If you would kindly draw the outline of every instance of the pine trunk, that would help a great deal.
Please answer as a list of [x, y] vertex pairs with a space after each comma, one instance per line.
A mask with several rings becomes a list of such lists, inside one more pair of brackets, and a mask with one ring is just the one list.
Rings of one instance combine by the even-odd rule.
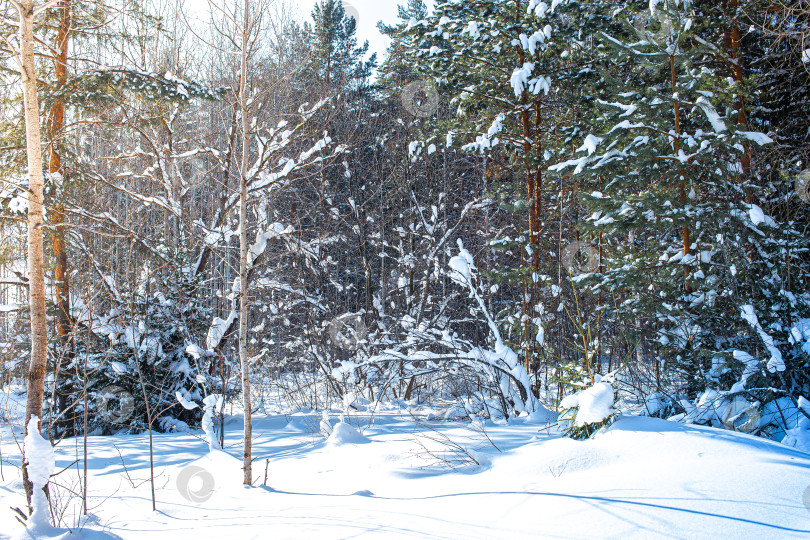
[[[538, 286], [534, 278], [540, 274], [540, 228], [542, 169], [531, 161], [533, 146], [531, 140], [535, 139], [536, 149], [539, 153], [542, 147], [540, 136], [539, 125], [541, 120], [539, 100], [534, 100], [535, 121], [534, 131], [531, 120], [531, 107], [528, 91], [524, 90], [520, 97], [522, 110], [520, 114], [521, 133], [524, 139], [523, 146], [525, 169], [526, 197], [530, 204], [528, 221], [529, 227], [529, 241], [532, 251], [529, 264], [532, 269], [528, 279], [524, 277], [523, 283], [524, 289], [523, 310], [525, 318], [523, 330], [525, 365], [527, 373], [532, 373], [536, 348], [536, 340], [533, 323], [537, 315], [536, 307], [539, 302]], [[527, 59], [522, 46], [517, 46], [518, 65], [523, 66]], [[515, 1], [516, 19], [523, 8], [520, 1]]]
[[[51, 236], [54, 261], [54, 281], [56, 312], [55, 327], [61, 350], [58, 355], [54, 377], [53, 395], [57, 411], [64, 411], [68, 409], [67, 396], [60, 392], [60, 376], [64, 377], [64, 373], [72, 361], [72, 355], [68, 353], [71, 329], [70, 316], [70, 300], [68, 262], [65, 238], [66, 217], [64, 205], [61, 201], [60, 191], [55, 185], [56, 195], [51, 205], [51, 219], [53, 227]], [[62, 163], [62, 152], [61, 141], [65, 125], [65, 112], [64, 99], [58, 94], [50, 110], [48, 131], [50, 142], [49, 172], [52, 181], [64, 185], [67, 175]], [[62, 0], [59, 5], [60, 11], [60, 24], [54, 48], [57, 54], [55, 60], [55, 73], [57, 81], [57, 88], [63, 88], [67, 78], [68, 35], [70, 26], [71, 0]], [[67, 428], [67, 419], [63, 418], [59, 423]]]
[[[70, 309], [68, 271], [68, 263], [65, 240], [65, 223], [66, 219], [64, 206], [58, 199], [53, 206], [53, 230], [52, 241], [55, 263], [54, 274], [57, 312], [56, 317], [56, 332], [65, 347], [70, 331]], [[49, 171], [51, 175], [60, 175], [64, 183], [66, 174], [62, 164], [61, 137], [64, 130], [65, 111], [63, 97], [57, 96], [51, 109], [50, 120], [50, 148]], [[57, 53], [55, 71], [58, 89], [66, 83], [67, 74], [68, 36], [70, 21], [71, 0], [62, 0], [59, 7], [61, 11], [60, 24], [56, 42]]]
[[[722, 6], [730, 25], [724, 29], [724, 45], [729, 65], [729, 69], [732, 78], [737, 85], [736, 103], [731, 104], [737, 108], [737, 123], [740, 128], [747, 129], [748, 125], [746, 110], [746, 102], [742, 87], [744, 80], [744, 74], [742, 62], [742, 55], [741, 32], [736, 19], [739, 6], [738, 0], [724, 0]], [[744, 176], [749, 176], [751, 165], [751, 158], [749, 148], [746, 143], [741, 158], [742, 167]]]

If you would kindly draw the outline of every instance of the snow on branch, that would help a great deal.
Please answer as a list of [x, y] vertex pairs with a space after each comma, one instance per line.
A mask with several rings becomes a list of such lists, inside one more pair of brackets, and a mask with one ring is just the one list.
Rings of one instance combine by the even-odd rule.
[[768, 371], [772, 373], [781, 372], [785, 372], [786, 366], [781, 351], [777, 348], [772, 337], [763, 329], [758, 320], [758, 318], [752, 305], [744, 305], [741, 309], [741, 317], [757, 332], [768, 351], [771, 356], [767, 364]]
[[52, 528], [50, 524], [50, 507], [48, 499], [44, 491], [55, 468], [54, 452], [51, 443], [39, 433], [39, 419], [36, 415], [32, 415], [27, 426], [27, 433], [24, 439], [24, 456], [27, 463], [28, 480], [32, 483], [32, 492], [31, 503], [32, 511], [27, 523], [27, 528], [30, 534], [34, 537], [50, 532]]

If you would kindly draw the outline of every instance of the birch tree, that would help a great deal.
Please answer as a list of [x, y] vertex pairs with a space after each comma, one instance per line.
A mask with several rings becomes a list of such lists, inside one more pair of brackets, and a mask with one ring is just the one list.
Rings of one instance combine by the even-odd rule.
[[[52, 1], [36, 7], [34, 0], [10, 0], [19, 13], [18, 46], [15, 51], [20, 70], [23, 91], [28, 173], [29, 180], [28, 195], [27, 245], [31, 339], [31, 353], [28, 377], [25, 422], [27, 434], [30, 419], [34, 416], [42, 418], [44, 387], [48, 344], [45, 295], [43, 233], [43, 178], [39, 110], [35, 64], [33, 27], [35, 17], [57, 2]], [[27, 498], [31, 501], [32, 485], [29, 479], [27, 461], [23, 460], [23, 475]]]
[[247, 220], [248, 186], [247, 172], [249, 156], [249, 127], [247, 113], [247, 77], [248, 43], [252, 27], [256, 24], [256, 19], [251, 19], [250, 0], [244, 0], [243, 21], [241, 31], [239, 106], [241, 116], [241, 125], [242, 129], [241, 142], [240, 191], [240, 208], [239, 212], [240, 244], [239, 290], [240, 296], [239, 333], [238, 341], [241, 370], [244, 414], [244, 449], [243, 453], [244, 485], [252, 485], [252, 415], [250, 393], [250, 373], [247, 344], [248, 298], [247, 294], [248, 276], [248, 253]]

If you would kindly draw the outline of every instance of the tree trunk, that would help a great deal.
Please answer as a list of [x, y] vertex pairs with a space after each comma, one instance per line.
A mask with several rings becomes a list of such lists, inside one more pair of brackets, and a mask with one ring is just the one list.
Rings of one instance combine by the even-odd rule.
[[[29, 180], [28, 229], [28, 261], [29, 297], [31, 328], [31, 352], [28, 378], [25, 420], [26, 432], [30, 418], [34, 415], [42, 419], [44, 384], [47, 356], [47, 338], [44, 273], [43, 268], [43, 178], [38, 100], [36, 82], [33, 28], [34, 0], [23, 0], [16, 4], [20, 18], [19, 27], [20, 43], [19, 60], [24, 99], [24, 110], [26, 130], [27, 159]], [[32, 494], [32, 487], [28, 477], [27, 463], [23, 460], [24, 483], [29, 502]]]
[[[534, 324], [537, 314], [536, 307], [539, 302], [538, 286], [534, 278], [540, 274], [540, 231], [542, 168], [531, 161], [533, 147], [532, 140], [534, 139], [537, 152], [541, 152], [542, 146], [540, 135], [541, 112], [538, 99], [534, 101], [535, 119], [535, 127], [531, 121], [531, 107], [528, 90], [524, 90], [520, 97], [522, 109], [520, 115], [521, 132], [524, 138], [523, 145], [525, 171], [526, 197], [530, 203], [528, 220], [529, 228], [529, 241], [532, 251], [529, 263], [531, 270], [528, 278], [523, 279], [524, 296], [523, 303], [524, 322], [523, 331], [525, 366], [527, 373], [531, 374], [534, 368], [537, 345]], [[524, 65], [526, 61], [525, 50], [517, 45], [518, 65]], [[523, 9], [521, 2], [515, 1], [515, 7], [518, 13]]]
[[[677, 155], [681, 149], [680, 134], [680, 109], [677, 100], [673, 104], [674, 122], [675, 122], [674, 129], [675, 136], [674, 141], [674, 150]], [[684, 212], [684, 220], [688, 219], [686, 212], [688, 204], [688, 198], [686, 190], [686, 178], [682, 167], [680, 167], [679, 178], [679, 188], [680, 202]], [[690, 228], [687, 220], [682, 227], [682, 233], [683, 255], [691, 255], [691, 235]], [[674, 55], [669, 55], [669, 64], [671, 76], [671, 83], [673, 94], [675, 94], [677, 89], [676, 71]], [[687, 293], [691, 291], [691, 286], [689, 282], [689, 268], [687, 264], [684, 268], [684, 289]]]
[[[71, 328], [68, 263], [65, 239], [65, 227], [66, 219], [65, 210], [57, 187], [55, 199], [52, 204], [51, 218], [53, 225], [52, 242], [54, 261], [54, 280], [56, 311], [56, 331], [61, 349], [58, 355], [54, 379], [54, 395], [57, 412], [65, 411], [68, 405], [66, 401], [67, 396], [59, 392], [59, 376], [73, 360], [68, 351]], [[49, 173], [52, 181], [64, 185], [67, 173], [63, 166], [61, 140], [65, 124], [65, 114], [64, 99], [59, 95], [54, 101], [50, 113], [48, 133], [50, 141]], [[68, 35], [71, 21], [71, 0], [62, 0], [59, 6], [61, 10], [59, 28], [55, 45], [57, 55], [55, 59], [55, 73], [57, 81], [57, 88], [63, 88], [67, 78]], [[65, 418], [61, 423], [66, 424], [69, 420]]]
[[[54, 275], [55, 281], [57, 314], [56, 319], [56, 332], [64, 346], [70, 331], [68, 264], [65, 241], [65, 213], [63, 204], [58, 200], [54, 202], [53, 217], [54, 232], [52, 238], [55, 263]], [[49, 130], [50, 146], [49, 173], [54, 176], [60, 175], [63, 183], [67, 174], [62, 165], [61, 139], [64, 128], [65, 111], [63, 97], [57, 97], [51, 109]], [[66, 81], [67, 75], [68, 36], [70, 26], [71, 0], [61, 0], [60, 5], [61, 13], [59, 29], [56, 42], [57, 55], [55, 65], [55, 73], [57, 81], [57, 88], [62, 88]]]
[[247, 341], [248, 307], [248, 259], [247, 214], [248, 193], [247, 186], [247, 172], [249, 153], [249, 125], [247, 111], [246, 89], [247, 85], [247, 50], [249, 34], [249, 0], [244, 0], [244, 17], [242, 31], [241, 66], [239, 101], [239, 107], [241, 112], [242, 134], [242, 154], [241, 159], [240, 182], [240, 282], [239, 351], [242, 374], [242, 382], [244, 417], [244, 450], [243, 455], [244, 485], [252, 485], [252, 422]]
[[[742, 85], [744, 78], [741, 38], [741, 32], [736, 19], [739, 6], [739, 0], [723, 0], [722, 5], [723, 11], [730, 25], [724, 29], [724, 45], [732, 78], [738, 84], [736, 102], [731, 104], [737, 108], [738, 115], [737, 119], [738, 127], [744, 129], [748, 129], [748, 123], [746, 111], [746, 102]], [[744, 151], [741, 157], [741, 162], [744, 176], [749, 176], [751, 165], [751, 158], [748, 145], [744, 144]]]

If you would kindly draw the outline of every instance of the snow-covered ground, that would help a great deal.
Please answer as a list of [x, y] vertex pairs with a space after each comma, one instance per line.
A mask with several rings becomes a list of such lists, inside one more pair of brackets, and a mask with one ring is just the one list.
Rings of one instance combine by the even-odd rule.
[[[447, 423], [431, 420], [430, 409], [413, 410], [421, 421], [415, 422], [406, 409], [392, 407], [377, 413], [370, 427], [367, 415], [345, 417], [347, 424], [363, 427], [361, 434], [332, 415], [333, 435], [327, 440], [319, 433], [320, 415], [312, 412], [260, 416], [256, 419], [254, 448], [256, 487], [241, 486], [241, 416], [229, 417], [225, 452], [209, 453], [201, 432], [161, 434], [154, 438], [157, 511], [151, 511], [148, 435], [88, 438], [89, 518], [70, 538], [354, 538], [808, 538], [810, 533], [810, 455], [748, 435], [642, 417], [624, 417], [590, 441], [573, 441], [539, 425], [517, 420], [504, 424]], [[8, 507], [24, 507], [19, 469], [21, 433], [4, 419], [1, 430], [2, 466], [0, 477], [0, 538], [12, 538], [24, 531]], [[71, 528], [80, 500], [65, 489], [79, 491], [77, 472], [81, 465], [81, 438], [63, 441], [56, 450], [56, 507]]]

